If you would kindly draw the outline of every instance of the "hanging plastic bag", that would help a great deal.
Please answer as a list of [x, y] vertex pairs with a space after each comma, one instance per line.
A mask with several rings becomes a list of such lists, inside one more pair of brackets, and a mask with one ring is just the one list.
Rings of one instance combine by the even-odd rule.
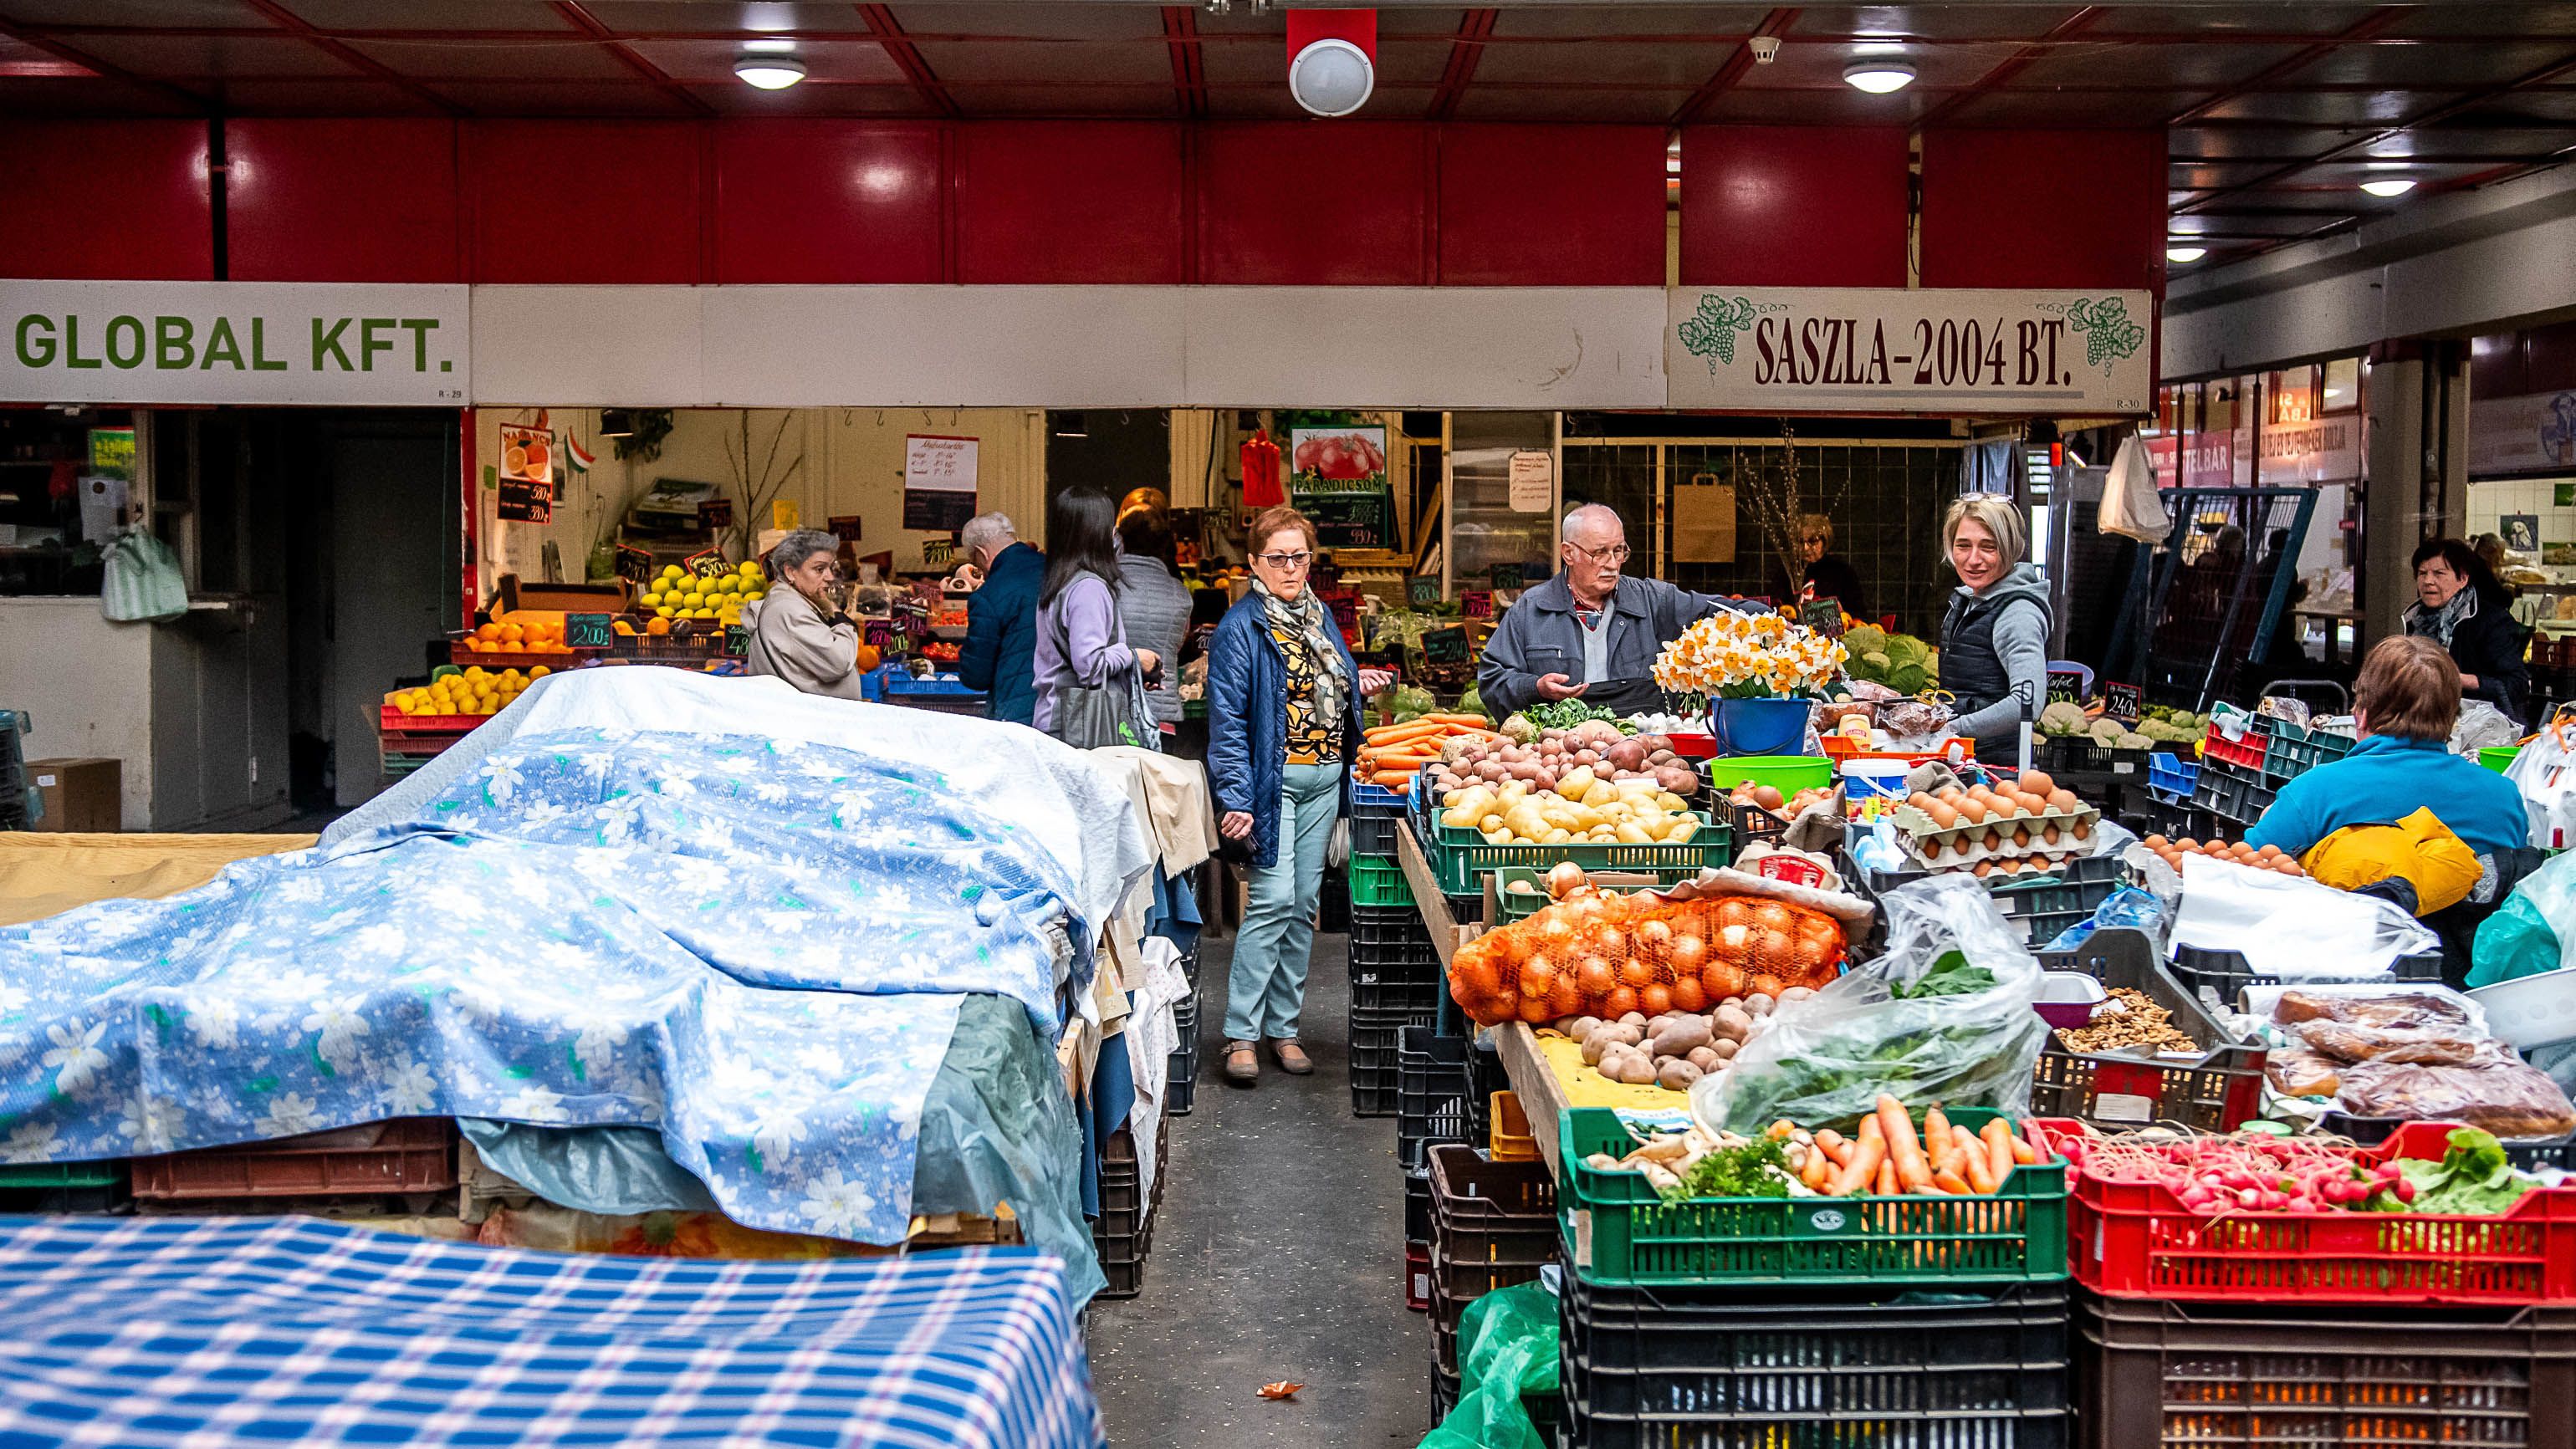
[[2576, 966], [2566, 947], [2576, 943], [2576, 853], [2553, 858], [2516, 884], [2496, 910], [2477, 928], [2472, 953], [2472, 967], [2465, 984], [2473, 989], [2524, 976]]
[[1884, 893], [1889, 947], [1883, 955], [1846, 973], [1814, 996], [1776, 1010], [1773, 1026], [1739, 1051], [1728, 1071], [1703, 1079], [1691, 1089], [1691, 1113], [1705, 1126], [1753, 1133], [1784, 1117], [1806, 1127], [1851, 1126], [1887, 1092], [1909, 1105], [1979, 1106], [2024, 1115], [2048, 1027], [2034, 1009], [2042, 967], [1976, 880], [1956, 873], [1930, 877]]
[[111, 541], [103, 553], [104, 579], [101, 596], [102, 611], [107, 620], [119, 622], [161, 621], [186, 614], [188, 603], [185, 579], [175, 554], [161, 541], [142, 528], [128, 528]]
[[1545, 1443], [1522, 1402], [1523, 1394], [1552, 1394], [1559, 1388], [1559, 1317], [1555, 1297], [1542, 1283], [1532, 1282], [1499, 1289], [1476, 1298], [1464, 1310], [1457, 1339], [1461, 1393], [1451, 1413], [1420, 1442], [1419, 1449], [1542, 1449]]
[[2134, 434], [2121, 442], [2108, 471], [2097, 515], [2098, 527], [2103, 534], [2124, 536], [2151, 544], [2163, 543], [2171, 534], [2172, 522], [2161, 498], [2143, 444]]
[[2529, 845], [2550, 850], [2576, 844], [2576, 721], [2563, 715], [2552, 718], [2519, 752], [2505, 773], [2522, 792], [2530, 825]]

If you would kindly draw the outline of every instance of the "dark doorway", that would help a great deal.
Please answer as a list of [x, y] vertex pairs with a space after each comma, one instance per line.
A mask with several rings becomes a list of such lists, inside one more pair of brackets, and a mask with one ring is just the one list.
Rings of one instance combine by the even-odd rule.
[[[1116, 499], [1138, 486], [1168, 489], [1170, 476], [1169, 412], [1163, 410], [1083, 410], [1047, 413], [1046, 485], [1049, 498], [1075, 487], [1093, 487]], [[1022, 534], [1034, 535], [1029, 522], [1021, 523]]]

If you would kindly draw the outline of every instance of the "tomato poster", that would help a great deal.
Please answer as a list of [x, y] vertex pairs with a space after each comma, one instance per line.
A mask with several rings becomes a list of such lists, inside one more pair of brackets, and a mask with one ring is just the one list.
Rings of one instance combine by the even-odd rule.
[[548, 428], [504, 425], [498, 429], [502, 453], [496, 516], [505, 521], [549, 522], [554, 495], [553, 435]]
[[1388, 549], [1396, 546], [1384, 427], [1378, 426], [1296, 428], [1291, 431], [1290, 502], [1313, 521], [1325, 548]]

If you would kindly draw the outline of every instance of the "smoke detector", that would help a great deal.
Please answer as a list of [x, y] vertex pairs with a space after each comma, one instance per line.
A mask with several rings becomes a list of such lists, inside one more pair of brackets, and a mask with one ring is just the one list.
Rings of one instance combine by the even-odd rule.
[[1777, 59], [1782, 43], [1777, 36], [1752, 36], [1748, 44], [1755, 63], [1765, 65], [1773, 63]]

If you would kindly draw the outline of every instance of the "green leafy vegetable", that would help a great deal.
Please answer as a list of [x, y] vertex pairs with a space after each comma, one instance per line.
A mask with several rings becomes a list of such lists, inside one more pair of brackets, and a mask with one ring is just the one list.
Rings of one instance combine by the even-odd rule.
[[1991, 970], [1970, 963], [1962, 951], [1952, 949], [1937, 957], [1931, 969], [1912, 983], [1892, 982], [1890, 988], [1893, 997], [1906, 1000], [1980, 993], [1994, 988], [1999, 983]]
[[1781, 1143], [1766, 1136], [1736, 1146], [1719, 1148], [1701, 1157], [1681, 1179], [1679, 1188], [1664, 1195], [1668, 1202], [1693, 1197], [1789, 1197], [1788, 1163]]
[[2414, 1190], [2411, 1200], [2402, 1200], [2385, 1186], [2371, 1196], [2366, 1206], [2377, 1211], [2424, 1214], [2490, 1215], [2508, 1212], [2537, 1182], [2512, 1167], [2499, 1140], [2486, 1131], [2464, 1127], [2449, 1134], [2447, 1151], [2439, 1163], [2416, 1159], [2399, 1159], [2398, 1167]]

